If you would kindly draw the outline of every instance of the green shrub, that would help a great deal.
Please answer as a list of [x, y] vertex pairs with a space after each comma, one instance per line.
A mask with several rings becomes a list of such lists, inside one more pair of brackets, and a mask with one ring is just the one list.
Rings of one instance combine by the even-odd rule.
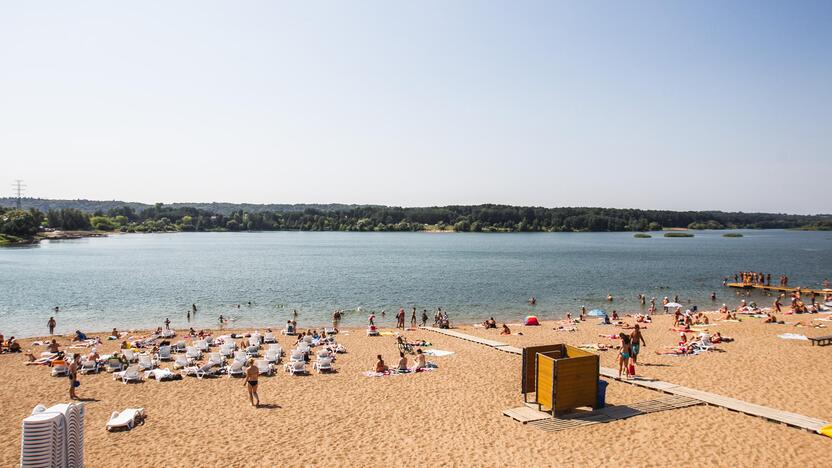
[[664, 237], [673, 238], [685, 238], [694, 237], [694, 234], [689, 233], [685, 232], [669, 232], [664, 234]]
[[643, 233], [637, 233], [632, 237], [637, 238], [652, 238], [652, 235]]

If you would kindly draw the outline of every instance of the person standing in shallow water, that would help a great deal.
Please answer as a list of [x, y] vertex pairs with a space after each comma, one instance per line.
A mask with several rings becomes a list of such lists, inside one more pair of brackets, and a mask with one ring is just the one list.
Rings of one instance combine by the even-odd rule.
[[47, 324], [49, 331], [50, 336], [54, 334], [54, 330], [56, 326], [56, 322], [54, 318], [55, 317], [50, 317]]

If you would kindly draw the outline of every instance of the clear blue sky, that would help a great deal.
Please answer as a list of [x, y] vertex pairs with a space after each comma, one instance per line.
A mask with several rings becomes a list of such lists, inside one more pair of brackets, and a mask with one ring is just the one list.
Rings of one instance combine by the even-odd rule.
[[502, 203], [550, 206], [587, 206], [831, 213], [832, 133], [832, 2], [697, 1], [619, 2], [446, 2], [61, 2], [5, 2], [0, 9], [0, 178], [7, 188], [16, 177], [27, 180], [30, 196], [141, 201], [334, 202], [403, 205]]

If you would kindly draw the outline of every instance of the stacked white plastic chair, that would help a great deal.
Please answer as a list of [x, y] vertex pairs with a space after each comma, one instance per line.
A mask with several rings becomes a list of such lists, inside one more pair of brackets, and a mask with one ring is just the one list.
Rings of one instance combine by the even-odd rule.
[[79, 468], [84, 466], [83, 459], [84, 404], [60, 404], [49, 408], [39, 405], [33, 410], [33, 414], [23, 420], [22, 427], [21, 459], [20, 466], [25, 468], [44, 467]]

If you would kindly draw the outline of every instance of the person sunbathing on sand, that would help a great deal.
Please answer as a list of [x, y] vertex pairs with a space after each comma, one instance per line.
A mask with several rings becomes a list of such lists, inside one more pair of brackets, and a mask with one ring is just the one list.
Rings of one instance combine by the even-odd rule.
[[421, 349], [416, 350], [416, 357], [414, 366], [411, 370], [415, 372], [426, 367], [426, 359]]
[[767, 316], [763, 322], [764, 323], [774, 323], [774, 324], [778, 323], [777, 317], [774, 315], [770, 313], [767, 313], [766, 316]]
[[382, 358], [382, 355], [377, 355], [377, 361], [375, 365], [374, 370], [376, 373], [382, 373], [387, 371], [388, 369]]
[[404, 352], [400, 352], [400, 359], [396, 368], [396, 370], [403, 371], [409, 370], [408, 369], [408, 361], [406, 356]]

